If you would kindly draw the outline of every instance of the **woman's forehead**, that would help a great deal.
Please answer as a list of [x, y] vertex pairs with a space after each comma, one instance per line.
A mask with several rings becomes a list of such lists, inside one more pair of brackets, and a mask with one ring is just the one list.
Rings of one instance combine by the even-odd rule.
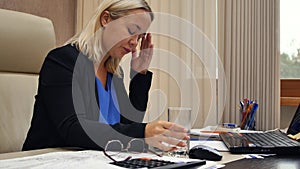
[[139, 30], [142, 32], [145, 32], [149, 27], [151, 23], [151, 18], [149, 13], [144, 10], [138, 10], [140, 11], [135, 10], [130, 12], [126, 15], [122, 17], [112, 21], [107, 24], [106, 26], [111, 28], [112, 29], [117, 29], [121, 27], [119, 26], [134, 26]]
[[129, 13], [127, 13], [129, 14], [119, 19], [124, 19], [124, 20], [133, 22], [148, 23], [146, 22], [150, 23], [151, 21], [150, 13], [147, 12], [143, 10], [143, 12], [137, 12], [133, 11]]

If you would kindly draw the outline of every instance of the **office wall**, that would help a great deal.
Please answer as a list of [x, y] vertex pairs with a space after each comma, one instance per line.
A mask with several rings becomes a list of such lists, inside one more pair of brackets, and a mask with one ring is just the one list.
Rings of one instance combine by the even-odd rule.
[[75, 31], [76, 8], [76, 0], [0, 0], [0, 8], [18, 11], [28, 13], [39, 16], [48, 18], [53, 22], [56, 35], [56, 43], [58, 46], [64, 44], [64, 42], [74, 35]]

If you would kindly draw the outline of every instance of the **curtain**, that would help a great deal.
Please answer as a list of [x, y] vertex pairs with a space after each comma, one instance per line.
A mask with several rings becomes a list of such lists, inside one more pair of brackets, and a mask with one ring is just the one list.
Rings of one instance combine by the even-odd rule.
[[279, 0], [218, 0], [218, 49], [225, 71], [227, 83], [227, 91], [228, 98], [225, 102], [223, 118], [224, 122], [233, 122], [239, 124], [241, 116], [238, 109], [239, 101], [246, 97], [257, 100], [259, 108], [256, 114], [256, 129], [266, 130], [280, 127], [280, 94], [279, 59]]
[[92, 16], [94, 12], [97, 7], [102, 1], [103, 0], [77, 0], [77, 7], [76, 23], [75, 27], [76, 29], [76, 33], [77, 33], [82, 30], [82, 29], [87, 23]]
[[[216, 26], [216, 0], [149, 0], [147, 1], [155, 13], [155, 18], [149, 30], [153, 36], [153, 41], [155, 50], [152, 61], [149, 69], [154, 73], [152, 85], [149, 94], [149, 103], [147, 113], [145, 118], [145, 122], [156, 120], [167, 120], [166, 114], [168, 106], [177, 107], [192, 107], [193, 127], [198, 128], [209, 125], [216, 125], [221, 120], [217, 111], [222, 109], [217, 108], [218, 99], [217, 94], [216, 65], [217, 67], [216, 39], [217, 35]], [[94, 10], [102, 0], [77, 0], [77, 31], [81, 30], [91, 16]], [[129, 75], [130, 55], [123, 57], [121, 65], [125, 74]], [[129, 77], [125, 75], [125, 84], [128, 91]]]
[[[150, 121], [158, 119], [163, 120], [167, 120], [166, 113], [168, 107], [192, 107], [192, 122], [194, 128], [200, 128], [209, 125], [215, 125], [219, 122], [217, 110], [216, 73], [216, 68], [217, 62], [215, 50], [216, 40], [216, 1], [212, 0], [191, 0], [187, 1], [179, 0], [148, 0], [149, 3], [156, 15], [153, 26], [149, 31], [154, 33], [154, 44], [156, 48], [151, 66], [154, 73], [153, 83], [150, 94], [150, 102], [147, 120]], [[163, 19], [167, 15], [171, 15]]]

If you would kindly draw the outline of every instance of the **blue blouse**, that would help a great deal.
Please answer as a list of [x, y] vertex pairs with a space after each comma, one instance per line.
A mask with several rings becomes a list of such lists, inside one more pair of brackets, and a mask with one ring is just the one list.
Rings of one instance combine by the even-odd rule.
[[117, 98], [116, 93], [114, 86], [112, 82], [112, 75], [111, 73], [107, 73], [107, 78], [106, 89], [104, 88], [100, 80], [96, 77], [96, 81], [98, 92], [98, 97], [100, 109], [99, 121], [100, 123], [111, 124], [119, 123], [120, 121], [120, 113], [119, 106]]

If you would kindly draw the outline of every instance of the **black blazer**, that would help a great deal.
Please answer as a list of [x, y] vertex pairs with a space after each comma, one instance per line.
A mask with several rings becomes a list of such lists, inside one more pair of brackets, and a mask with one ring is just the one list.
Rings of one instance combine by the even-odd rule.
[[151, 85], [152, 73], [148, 72], [144, 75], [137, 73], [131, 72], [131, 81], [128, 95], [125, 89], [123, 81], [123, 73], [121, 73], [121, 77], [113, 76], [113, 82], [118, 100], [121, 116], [121, 122], [114, 125], [103, 124], [98, 122], [99, 114], [99, 107], [95, 77], [94, 67], [91, 61], [74, 47], [70, 45], [67, 45], [50, 51], [46, 58], [40, 71], [38, 91], [35, 99], [34, 111], [30, 128], [23, 146], [23, 150], [27, 150], [56, 147], [80, 147], [86, 149], [97, 149], [102, 150], [108, 141], [113, 140], [119, 140], [126, 144], [133, 138], [143, 138], [146, 124], [142, 122], [148, 99], [148, 92]]

